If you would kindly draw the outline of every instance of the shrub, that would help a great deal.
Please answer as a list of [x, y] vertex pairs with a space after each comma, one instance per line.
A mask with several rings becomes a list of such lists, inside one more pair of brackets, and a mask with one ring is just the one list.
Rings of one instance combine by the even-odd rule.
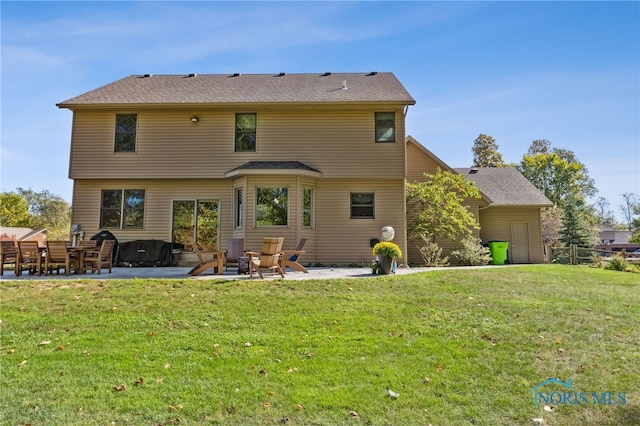
[[483, 247], [480, 239], [473, 236], [468, 236], [461, 241], [462, 245], [462, 249], [453, 251], [451, 255], [457, 260], [457, 264], [464, 266], [477, 266], [486, 265], [491, 262], [492, 258], [488, 247]]
[[610, 257], [606, 269], [614, 270], [619, 271], [625, 271], [629, 265], [627, 259], [621, 254], [617, 253]]
[[398, 258], [402, 256], [401, 248], [396, 244], [392, 242], [386, 241], [376, 243], [372, 251], [374, 255], [379, 255], [388, 256], [392, 258]]
[[429, 267], [444, 266], [448, 266], [448, 257], [442, 257], [442, 248], [438, 246], [438, 244], [432, 241], [428, 236], [424, 235], [420, 235], [420, 237], [424, 242], [424, 246], [418, 246], [419, 251], [424, 262], [424, 265]]
[[592, 257], [592, 265], [597, 268], [604, 268], [606, 265], [606, 263], [601, 255], [596, 253]]

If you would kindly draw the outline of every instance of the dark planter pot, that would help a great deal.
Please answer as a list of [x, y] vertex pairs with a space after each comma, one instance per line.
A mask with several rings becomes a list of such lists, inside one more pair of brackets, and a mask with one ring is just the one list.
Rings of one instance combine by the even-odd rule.
[[380, 264], [379, 273], [381, 275], [389, 275], [391, 272], [393, 260], [393, 258], [385, 255], [379, 255], [378, 258], [379, 266]]

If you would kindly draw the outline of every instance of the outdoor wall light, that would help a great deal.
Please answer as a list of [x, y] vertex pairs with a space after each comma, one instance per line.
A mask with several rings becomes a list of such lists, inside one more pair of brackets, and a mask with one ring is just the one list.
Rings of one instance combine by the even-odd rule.
[[198, 117], [194, 115], [195, 116], [191, 116], [190, 120], [192, 121], [190, 122], [196, 123], [200, 120], [199, 119]]

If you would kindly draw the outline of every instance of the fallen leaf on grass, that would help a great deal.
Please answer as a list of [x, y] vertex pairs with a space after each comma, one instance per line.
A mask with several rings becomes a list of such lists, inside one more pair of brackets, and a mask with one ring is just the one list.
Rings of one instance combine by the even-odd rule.
[[296, 404], [296, 409], [301, 410], [305, 409], [304, 408], [303, 405], [299, 404], [297, 406]]
[[245, 342], [244, 346], [246, 347], [250, 347], [253, 345], [249, 342]]
[[397, 398], [401, 395], [399, 393], [392, 391], [394, 390], [388, 389], [387, 388], [388, 395], [392, 398]]
[[182, 404], [178, 404], [174, 406], [173, 405], [169, 405], [169, 410], [174, 411], [178, 411], [182, 409], [183, 407], [183, 405]]
[[139, 378], [135, 381], [135, 385], [142, 385], [144, 383], [144, 379], [143, 378]]
[[126, 385], [124, 384], [120, 384], [116, 385], [114, 389], [117, 391], [123, 391], [127, 389]]
[[265, 402], [264, 404], [263, 402], [263, 408], [267, 409], [271, 407], [271, 404], [269, 402]]
[[492, 346], [494, 346], [497, 344], [497, 340], [493, 337], [491, 336], [485, 335], [481, 337], [483, 338], [482, 339], [486, 341], [491, 343]]
[[556, 408], [550, 405], [545, 405], [544, 407], [544, 411], [551, 412], [553, 412], [555, 409]]
[[576, 368], [575, 373], [583, 373], [585, 369], [583, 365], [581, 365]]
[[261, 374], [265, 376], [269, 375], [268, 374], [266, 370], [265, 369], [261, 369], [259, 372], [259, 374]]
[[348, 413], [351, 419], [358, 419], [359, 417], [358, 413], [354, 411], [350, 410]]
[[542, 418], [535, 418], [533, 419], [532, 419], [534, 423], [535, 424], [539, 426], [543, 426], [547, 425], [547, 422]]
[[26, 365], [27, 361], [28, 360], [24, 360], [17, 365], [20, 367]]
[[50, 344], [52, 342], [49, 340], [45, 340], [41, 342], [37, 345], [40, 346], [45, 346]]
[[287, 371], [287, 373], [293, 373], [298, 371], [298, 369], [294, 367], [295, 368], [289, 368]]
[[164, 365], [164, 369], [167, 369], [171, 367], [171, 363], [167, 363]]

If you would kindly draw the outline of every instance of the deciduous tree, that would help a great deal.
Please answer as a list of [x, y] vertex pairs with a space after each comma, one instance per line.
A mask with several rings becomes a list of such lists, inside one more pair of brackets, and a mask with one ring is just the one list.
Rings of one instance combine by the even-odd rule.
[[522, 160], [517, 168], [530, 182], [544, 193], [546, 197], [559, 207], [563, 208], [567, 199], [574, 198], [583, 200], [597, 193], [594, 182], [590, 177], [586, 166], [578, 160], [575, 154], [569, 150], [556, 148], [549, 150], [549, 142], [544, 140], [538, 140], [533, 142], [527, 154], [523, 156]]
[[473, 162], [472, 167], [504, 167], [505, 163], [500, 152], [498, 150], [498, 145], [493, 137], [481, 133], [476, 139], [472, 148], [473, 156]]
[[29, 207], [25, 198], [19, 194], [12, 192], [5, 192], [0, 194], [0, 225], [7, 227], [29, 227]]
[[17, 188], [18, 193], [25, 199], [29, 207], [29, 226], [34, 229], [46, 229], [48, 239], [68, 239], [70, 228], [70, 206], [64, 199], [45, 190], [41, 192], [36, 192], [30, 189]]
[[624, 218], [624, 225], [629, 231], [633, 230], [634, 215], [638, 213], [635, 212], [640, 208], [640, 202], [635, 194], [631, 193], [624, 193], [621, 195], [623, 199], [623, 203], [619, 206]]
[[428, 181], [416, 183], [408, 183], [407, 188], [407, 205], [409, 229], [415, 237], [420, 238], [424, 237], [433, 242], [440, 237], [455, 240], [471, 234], [473, 229], [480, 229], [475, 217], [464, 204], [467, 199], [480, 198], [480, 192], [474, 184], [463, 176], [447, 171], [439, 171], [434, 175], [424, 174]]
[[606, 198], [602, 197], [598, 197], [595, 201], [593, 206], [595, 210], [596, 216], [600, 224], [610, 223], [613, 224], [614, 222], [614, 217], [613, 213], [610, 209], [610, 203]]

